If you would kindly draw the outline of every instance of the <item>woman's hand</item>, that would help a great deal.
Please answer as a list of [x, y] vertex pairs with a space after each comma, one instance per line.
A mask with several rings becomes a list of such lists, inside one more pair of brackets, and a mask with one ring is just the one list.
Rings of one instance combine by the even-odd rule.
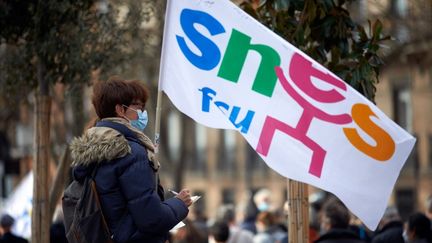
[[188, 208], [192, 203], [190, 191], [189, 189], [182, 189], [178, 194], [177, 196], [176, 194], [176, 198], [177, 198], [183, 201], [186, 205]]

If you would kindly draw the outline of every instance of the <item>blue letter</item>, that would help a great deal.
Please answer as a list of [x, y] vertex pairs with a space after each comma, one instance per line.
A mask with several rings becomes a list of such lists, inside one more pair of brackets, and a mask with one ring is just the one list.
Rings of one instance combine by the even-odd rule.
[[210, 108], [210, 101], [213, 99], [209, 94], [216, 96], [216, 92], [210, 88], [206, 87], [203, 88], [198, 90], [201, 91], [203, 93], [202, 104], [202, 111], [207, 112], [209, 112]]
[[196, 30], [193, 24], [200, 24], [206, 28], [212, 36], [225, 32], [225, 30], [221, 23], [212, 16], [204, 12], [189, 9], [185, 9], [181, 12], [180, 21], [181, 25], [184, 32], [201, 53], [201, 55], [197, 55], [189, 49], [183, 37], [176, 35], [179, 46], [186, 58], [195, 66], [203, 70], [211, 70], [218, 65], [221, 57], [220, 51], [217, 45]]
[[240, 107], [234, 106], [229, 118], [232, 123], [233, 124], [234, 124], [236, 128], [240, 128], [241, 126], [241, 132], [243, 133], [247, 133], [254, 115], [255, 113], [254, 111], [248, 110], [246, 117], [241, 122], [237, 123], [236, 122], [237, 119], [240, 111]]
[[225, 111], [221, 110], [224, 109], [227, 111], [229, 110], [229, 105], [222, 101], [216, 101], [214, 102], [217, 107], [225, 114]]

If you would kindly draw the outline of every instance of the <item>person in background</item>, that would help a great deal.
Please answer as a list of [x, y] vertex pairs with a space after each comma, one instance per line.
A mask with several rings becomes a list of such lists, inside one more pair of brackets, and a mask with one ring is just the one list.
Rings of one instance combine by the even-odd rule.
[[378, 226], [378, 230], [372, 240], [372, 243], [385, 243], [389, 242], [396, 243], [404, 243], [404, 240], [402, 236], [404, 228], [402, 220], [396, 207], [391, 206], [387, 208]]
[[276, 225], [275, 217], [273, 213], [274, 212], [265, 211], [267, 212], [260, 212], [257, 217], [256, 223], [257, 233], [254, 237], [253, 240], [254, 243], [276, 243], [281, 242], [284, 237], [287, 233], [283, 231]]
[[270, 210], [271, 206], [271, 191], [265, 188], [263, 188], [254, 193], [253, 197], [251, 197], [244, 211], [244, 218], [241, 224], [240, 225], [241, 228], [249, 231], [253, 234], [257, 233], [256, 225], [255, 224], [258, 213], [261, 212]]
[[229, 227], [227, 223], [225, 222], [220, 221], [216, 221], [209, 229], [209, 243], [227, 243], [228, 240], [230, 235]]
[[241, 228], [250, 232], [253, 234], [256, 234], [256, 228], [255, 223], [258, 212], [258, 210], [252, 198], [251, 198], [243, 209], [243, 219], [240, 224], [240, 228]]
[[158, 177], [159, 164], [154, 154], [155, 148], [151, 140], [143, 133], [149, 119], [145, 108], [150, 93], [147, 89], [139, 80], [126, 80], [119, 77], [113, 77], [105, 82], [97, 82], [93, 87], [92, 102], [98, 118], [95, 126], [86, 130], [82, 136], [74, 139], [71, 143], [71, 155], [73, 162], [73, 178], [78, 181], [84, 181], [86, 177], [91, 176], [93, 171], [97, 169], [94, 178], [102, 209], [114, 242], [143, 242], [162, 243], [168, 239], [170, 230], [188, 215], [188, 208], [192, 203], [190, 191], [186, 189], [181, 190], [175, 197], [165, 200], [163, 188]]
[[207, 243], [208, 237], [204, 232], [199, 230], [191, 220], [187, 219], [183, 220], [184, 224], [186, 225], [178, 229], [175, 233], [172, 238], [172, 242], [175, 243]]
[[354, 232], [349, 229], [350, 215], [348, 209], [339, 200], [334, 197], [331, 197], [324, 203], [321, 214], [321, 229], [322, 235], [314, 242], [317, 243], [364, 243], [365, 241], [361, 240]]
[[366, 242], [371, 242], [372, 237], [371, 237], [373, 233], [361, 222], [361, 220], [354, 215], [352, 214], [350, 214], [351, 219], [350, 222], [349, 229], [355, 233], [356, 233], [358, 237], [362, 240]]
[[207, 223], [208, 219], [204, 212], [204, 210], [202, 207], [198, 207], [198, 205], [195, 205], [193, 208], [193, 213], [192, 222], [199, 232], [202, 232], [207, 242], [208, 236], [208, 227]]
[[13, 217], [8, 214], [5, 214], [1, 216], [0, 221], [0, 225], [2, 233], [2, 235], [0, 238], [0, 243], [27, 243], [29, 242], [25, 239], [12, 233], [11, 230], [13, 225], [15, 221]]
[[282, 206], [272, 211], [274, 216], [275, 216], [275, 225], [277, 229], [278, 229], [285, 234], [286, 234], [288, 230], [288, 225], [287, 227], [288, 221], [288, 204], [286, 201]]
[[[289, 205], [288, 201], [285, 201], [283, 205], [283, 209], [284, 219], [285, 221], [288, 222], [289, 212]], [[280, 243], [287, 243], [289, 242], [288, 229], [287, 223], [286, 224], [285, 236], [280, 240]], [[309, 226], [309, 234], [311, 233], [311, 229]], [[311, 239], [309, 235], [309, 242], [311, 242], [310, 239]], [[311, 222], [311, 220], [308, 221]]]
[[63, 213], [61, 205], [59, 204], [56, 208], [54, 214], [53, 221], [50, 227], [50, 243], [68, 243], [66, 236], [65, 229], [65, 227], [63, 217]]
[[249, 231], [241, 228], [237, 226], [236, 219], [235, 210], [233, 205], [224, 205], [219, 208], [219, 209], [217, 213], [217, 217], [216, 221], [223, 222], [225, 222], [228, 226], [230, 231], [230, 235], [228, 241], [226, 242], [231, 243], [248, 243], [252, 242], [253, 236], [253, 234]]
[[259, 212], [270, 211], [272, 206], [271, 195], [271, 191], [265, 188], [258, 190], [255, 194], [253, 198], [255, 204]]
[[403, 233], [403, 236], [406, 243], [432, 243], [432, 239], [431, 224], [430, 220], [422, 213], [417, 212], [409, 216], [408, 221], [406, 225], [405, 230]]
[[[427, 198], [426, 203], [425, 207], [426, 205], [425, 215], [429, 218], [431, 222], [431, 227], [432, 225], [432, 195], [431, 195]], [[431, 229], [432, 231], [432, 228]]]
[[319, 191], [314, 193], [309, 196], [309, 242], [313, 242], [319, 238], [320, 234], [320, 219], [322, 208], [327, 199], [331, 194], [327, 192], [323, 191]]

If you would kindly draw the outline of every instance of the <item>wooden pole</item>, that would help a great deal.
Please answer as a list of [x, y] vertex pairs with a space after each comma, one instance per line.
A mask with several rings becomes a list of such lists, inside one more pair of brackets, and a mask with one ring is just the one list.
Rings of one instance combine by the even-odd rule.
[[308, 189], [306, 184], [293, 180], [289, 179], [287, 180], [288, 206], [288, 243], [309, 243], [309, 216], [308, 209], [309, 211], [308, 198]]
[[309, 201], [308, 197], [309, 193], [308, 189], [308, 185], [304, 183], [300, 183], [300, 185], [302, 192], [302, 198], [301, 196], [302, 201], [301, 205], [302, 209], [303, 227], [303, 236], [304, 242], [309, 242]]
[[38, 95], [36, 97], [35, 141], [35, 160], [33, 163], [33, 173], [34, 177], [33, 196], [32, 225], [32, 238], [31, 242], [36, 243], [42, 243], [49, 242], [49, 227], [52, 220], [48, 217], [50, 210], [48, 188], [49, 168], [50, 152], [49, 154], [50, 138], [50, 120], [51, 100], [50, 96]]
[[302, 192], [301, 203], [302, 212], [303, 226], [303, 237], [304, 241], [302, 242], [308, 243], [309, 241], [309, 212], [308, 185], [304, 183], [300, 183], [300, 188]]
[[297, 222], [297, 216], [295, 204], [295, 199], [294, 188], [295, 184], [293, 180], [289, 179], [287, 180], [288, 210], [288, 242], [291, 243], [296, 243], [298, 242], [297, 231], [298, 233]]

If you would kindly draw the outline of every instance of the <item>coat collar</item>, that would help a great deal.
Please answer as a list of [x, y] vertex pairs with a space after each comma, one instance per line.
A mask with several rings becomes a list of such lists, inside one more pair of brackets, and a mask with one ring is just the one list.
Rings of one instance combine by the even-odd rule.
[[88, 166], [92, 164], [97, 164], [103, 161], [110, 161], [124, 156], [131, 152], [131, 149], [126, 138], [116, 130], [106, 127], [92, 127], [85, 132], [82, 136], [73, 139], [70, 145], [72, 162], [72, 166]]
[[132, 127], [128, 122], [121, 118], [106, 118], [96, 123], [96, 126], [89, 129], [80, 137], [73, 139], [70, 146], [71, 150], [72, 164], [74, 166], [87, 166], [94, 163], [98, 164], [103, 161], [110, 161], [124, 156], [132, 152], [128, 142], [129, 139], [140, 144], [146, 148], [149, 161], [152, 161], [152, 168], [156, 171], [161, 167], [154, 153], [154, 146], [150, 139], [143, 133]]

